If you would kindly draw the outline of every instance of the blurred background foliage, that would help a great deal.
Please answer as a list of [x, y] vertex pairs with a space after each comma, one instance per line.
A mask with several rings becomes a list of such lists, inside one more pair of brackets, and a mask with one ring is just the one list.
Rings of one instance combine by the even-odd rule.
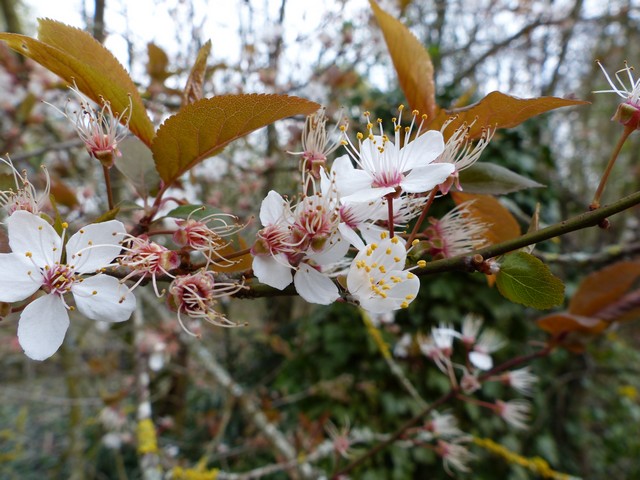
[[[136, 445], [136, 373], [142, 366], [150, 370], [152, 407], [163, 466], [203, 466], [239, 472], [283, 460], [252, 420], [242, 398], [249, 398], [300, 452], [308, 452], [327, 438], [326, 422], [390, 433], [415, 412], [417, 406], [390, 371], [354, 306], [337, 304], [329, 308], [313, 308], [296, 299], [276, 297], [258, 300], [233, 300], [223, 305], [231, 319], [248, 322], [249, 327], [226, 330], [202, 326], [202, 339], [195, 343], [182, 334], [173, 316], [154, 300], [141, 300], [145, 327], [139, 332], [131, 321], [106, 330], [78, 317], [59, 355], [42, 364], [24, 358], [15, 340], [15, 318], [4, 319], [0, 344], [0, 477], [10, 479], [70, 478], [131, 479], [142, 476]], [[475, 1], [386, 0], [380, 5], [405, 22], [428, 49], [435, 64], [438, 101], [441, 106], [470, 104], [494, 89], [523, 97], [571, 95], [594, 102], [590, 106], [551, 113], [496, 134], [481, 161], [497, 163], [548, 186], [509, 195], [504, 200], [525, 229], [537, 203], [541, 203], [541, 224], [550, 224], [585, 210], [621, 127], [609, 120], [617, 105], [614, 95], [594, 96], [591, 91], [608, 87], [594, 60], [600, 58], [610, 73], [623, 66], [624, 60], [640, 66], [640, 5], [637, 0], [601, 2], [586, 0]], [[292, 93], [322, 103], [337, 121], [340, 109], [349, 118], [351, 134], [361, 129], [363, 110], [388, 120], [403, 101], [385, 46], [366, 1], [329, 1], [319, 20], [307, 26], [305, 8], [288, 0], [236, 1], [238, 58], [221, 60], [216, 54], [225, 46], [213, 45], [204, 95], [238, 92]], [[448, 404], [466, 433], [492, 439], [527, 457], [541, 456], [556, 470], [586, 479], [640, 478], [638, 423], [640, 419], [640, 329], [631, 320], [591, 342], [581, 355], [559, 350], [531, 366], [540, 379], [534, 398], [534, 417], [528, 432], [516, 432], [480, 409], [459, 403]], [[44, 162], [52, 173], [53, 189], [62, 212], [72, 219], [95, 216], [104, 206], [97, 172], [71, 131], [41, 99], [62, 106], [67, 94], [56, 78], [0, 46], [0, 151], [9, 153], [17, 166], [34, 172]], [[209, 204], [230, 211], [248, 221], [257, 214], [259, 203], [269, 189], [296, 190], [297, 159], [285, 152], [300, 150], [301, 121], [285, 121], [245, 138], [193, 171], [176, 195], [203, 196]], [[481, 274], [452, 273], [423, 278], [419, 300], [380, 329], [392, 349], [404, 334], [426, 333], [441, 321], [459, 324], [468, 312], [478, 313], [510, 342], [497, 355], [498, 362], [532, 350], [547, 338], [534, 324], [541, 313], [505, 301]], [[197, 13], [216, 16], [216, 1], [156, 1], [153, 7], [176, 12], [164, 46], [145, 48], [131, 32], [105, 22], [105, 13], [118, 2], [83, 2], [84, 27], [101, 41], [115, 35], [128, 41], [126, 64], [140, 85], [154, 119], [159, 122], [179, 106], [179, 91], [199, 47], [210, 37]], [[612, 218], [610, 230], [589, 229], [538, 245], [536, 251], [567, 284], [568, 299], [584, 275], [618, 259], [638, 256], [638, 208]], [[394, 447], [384, 450], [353, 472], [353, 479], [449, 478], [432, 451]], [[397, 361], [424, 399], [434, 399], [449, 389], [445, 377], [414, 349]], [[635, 133], [624, 148], [605, 194], [605, 203], [638, 189], [640, 141]], [[539, 477], [484, 450], [471, 447], [478, 457], [466, 478], [522, 480]], [[18, 1], [2, 0], [0, 18], [2, 29], [33, 35], [34, 10]], [[210, 371], [198, 350], [207, 349], [243, 392], [239, 398]], [[118, 197], [136, 215], [123, 178], [118, 178]], [[347, 461], [336, 456], [320, 462], [328, 473]], [[433, 215], [444, 213], [451, 205], [444, 201], [435, 205]], [[267, 478], [298, 478], [295, 473], [279, 473]], [[131, 29], [148, 19], [130, 18]], [[507, 392], [497, 390], [485, 393], [498, 398]], [[248, 243], [256, 221], [246, 229]]]

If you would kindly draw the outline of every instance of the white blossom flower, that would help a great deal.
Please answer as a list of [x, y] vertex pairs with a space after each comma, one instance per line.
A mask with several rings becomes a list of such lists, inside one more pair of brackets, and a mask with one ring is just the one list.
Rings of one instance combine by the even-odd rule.
[[[128, 134], [128, 128], [133, 106], [132, 100], [129, 95], [129, 105], [121, 112], [113, 112], [110, 102], [101, 98], [102, 107], [94, 108], [91, 101], [74, 86], [69, 88], [76, 96], [80, 105], [80, 109], [69, 112], [69, 103], [64, 112], [52, 105], [57, 110], [65, 116], [72, 123], [90, 155], [97, 159], [107, 167], [113, 166], [115, 156], [121, 156], [117, 146]], [[126, 127], [121, 129], [120, 124]]]
[[440, 219], [429, 218], [431, 226], [426, 229], [425, 233], [430, 246], [430, 253], [435, 259], [448, 258], [469, 253], [489, 244], [484, 235], [490, 225], [486, 224], [471, 216], [469, 208], [474, 202], [470, 201], [461, 204], [450, 211]]
[[368, 123], [367, 127], [368, 133], [366, 137], [362, 134], [358, 134], [358, 148], [345, 139], [350, 156], [360, 168], [354, 168], [351, 162], [341, 161], [341, 169], [336, 180], [340, 194], [348, 201], [361, 202], [378, 199], [386, 195], [404, 192], [411, 193], [420, 193], [427, 192], [446, 180], [454, 171], [454, 166], [448, 163], [432, 163], [444, 151], [444, 141], [440, 131], [430, 130], [421, 135], [421, 129], [425, 116], [418, 126], [415, 138], [410, 139], [418, 112], [414, 111], [412, 123], [409, 127], [403, 128], [399, 120], [393, 119], [395, 144], [382, 131], [381, 119], [377, 121], [380, 126], [380, 135], [373, 135], [373, 125], [369, 119], [369, 113], [365, 113]]
[[420, 284], [418, 277], [408, 271], [404, 270], [406, 259], [406, 249], [398, 237], [388, 238], [388, 234], [383, 234], [381, 241], [369, 244], [357, 254], [352, 263], [347, 276], [347, 286], [350, 293], [359, 303], [361, 307], [373, 313], [384, 313], [403, 308], [407, 308], [417, 295]]
[[443, 460], [444, 469], [451, 475], [453, 475], [451, 468], [461, 472], [469, 472], [470, 468], [467, 464], [476, 457], [469, 451], [467, 447], [455, 442], [447, 442], [442, 440], [438, 440], [436, 450]]
[[281, 290], [293, 282], [299, 295], [308, 302], [326, 305], [331, 304], [340, 297], [338, 289], [331, 277], [335, 264], [339, 264], [349, 248], [349, 242], [343, 239], [338, 227], [339, 221], [336, 199], [328, 195], [316, 194], [306, 197], [291, 211], [290, 205], [276, 191], [270, 191], [261, 204], [260, 218], [264, 228], [258, 234], [258, 239], [252, 248], [254, 273], [261, 282]]
[[13, 189], [6, 191], [0, 191], [0, 206], [6, 209], [9, 215], [16, 211], [21, 210], [27, 211], [36, 214], [40, 213], [44, 203], [49, 200], [50, 186], [50, 177], [46, 168], [43, 164], [42, 169], [45, 175], [46, 183], [45, 188], [41, 195], [38, 196], [34, 185], [28, 180], [26, 171], [20, 172], [16, 169], [8, 156], [7, 159], [0, 158], [1, 162], [10, 167], [13, 175], [16, 188], [15, 191]]
[[525, 367], [523, 368], [506, 372], [500, 376], [500, 380], [504, 383], [510, 386], [518, 392], [524, 395], [531, 396], [532, 394], [532, 388], [538, 381], [538, 377], [530, 371], [530, 367]]
[[[618, 83], [618, 85], [612, 80], [600, 62], [597, 62], [603, 72], [611, 88], [610, 90], [600, 90], [592, 93], [614, 93], [625, 100], [619, 106], [612, 119], [617, 121], [622, 124], [636, 129], [640, 129], [640, 78], [634, 79], [632, 73], [633, 67], [628, 66], [625, 61], [625, 67], [615, 73], [615, 78]], [[630, 86], [626, 85], [620, 74], [626, 75]]]
[[469, 354], [469, 361], [477, 368], [484, 370], [490, 370], [493, 366], [493, 362], [491, 354], [504, 346], [505, 342], [499, 335], [498, 333], [490, 329], [486, 329], [482, 333], [474, 345], [473, 350]]
[[529, 417], [531, 406], [528, 401], [521, 399], [517, 399], [506, 402], [499, 400], [496, 401], [496, 412], [510, 425], [517, 429], [527, 429], [528, 427], [527, 423], [529, 421]]
[[[433, 163], [446, 163], [454, 165], [454, 172], [439, 187], [441, 192], [446, 195], [454, 184], [458, 190], [462, 190], [459, 181], [459, 172], [469, 167], [475, 163], [492, 138], [496, 130], [485, 128], [482, 131], [480, 139], [474, 144], [470, 142], [468, 134], [473, 123], [469, 125], [466, 123], [456, 129], [446, 142], [443, 153]], [[455, 117], [453, 117], [442, 126], [441, 131], [444, 132]]]
[[468, 313], [463, 320], [461, 336], [461, 340], [468, 348], [472, 347], [475, 343], [483, 323], [483, 319], [479, 314]]
[[121, 249], [120, 243], [125, 234], [124, 224], [115, 220], [86, 226], [70, 237], [66, 245], [66, 263], [62, 263], [63, 240], [47, 222], [38, 216], [26, 211], [16, 211], [6, 221], [10, 246], [13, 253], [0, 254], [0, 302], [14, 302], [26, 299], [41, 289], [47, 294], [30, 302], [22, 311], [18, 326], [18, 339], [27, 356], [36, 360], [43, 360], [54, 354], [62, 343], [69, 324], [68, 310], [73, 309], [64, 298], [65, 293], [71, 292], [78, 310], [88, 318], [110, 322], [120, 322], [128, 319], [135, 308], [135, 298], [118, 279], [100, 273], [84, 279], [81, 275], [95, 272], [109, 265]]

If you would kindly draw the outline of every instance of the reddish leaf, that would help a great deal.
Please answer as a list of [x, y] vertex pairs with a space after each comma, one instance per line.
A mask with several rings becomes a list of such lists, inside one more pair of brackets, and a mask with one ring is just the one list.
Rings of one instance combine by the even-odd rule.
[[604, 309], [624, 295], [640, 277], [640, 261], [623, 261], [606, 267], [587, 276], [582, 282], [569, 304], [569, 312], [576, 315], [584, 315], [591, 316]]
[[437, 115], [427, 126], [431, 129], [440, 129], [443, 124], [453, 116], [457, 117], [450, 124], [444, 133], [446, 139], [460, 126], [465, 123], [469, 124], [474, 123], [469, 132], [469, 138], [479, 138], [484, 127], [497, 128], [510, 128], [518, 125], [528, 119], [554, 109], [570, 106], [587, 104], [590, 102], [553, 97], [541, 97], [529, 99], [523, 99], [497, 92], [492, 92], [478, 102], [466, 107], [447, 110], [440, 110]]
[[437, 106], [435, 102], [435, 94], [434, 71], [430, 56], [424, 46], [410, 31], [406, 26], [380, 8], [374, 0], [369, 0], [377, 21], [382, 31], [398, 77], [399, 83], [411, 108], [417, 110], [431, 118], [437, 114]]
[[227, 95], [201, 100], [186, 106], [167, 120], [159, 129], [152, 145], [152, 149], [157, 171], [166, 184], [170, 184], [180, 176], [206, 158], [219, 152], [231, 142], [257, 129], [289, 116], [313, 113], [319, 108], [318, 104], [301, 98], [281, 95], [240, 94], [242, 95]]
[[537, 320], [538, 326], [543, 330], [555, 335], [570, 332], [577, 332], [597, 334], [604, 330], [608, 324], [598, 319], [589, 317], [576, 315], [564, 312], [550, 314]]
[[182, 97], [182, 105], [184, 106], [199, 100], [203, 97], [203, 87], [206, 70], [206, 61], [211, 49], [211, 41], [209, 40], [203, 45], [199, 51], [195, 62], [190, 72]]
[[451, 192], [452, 197], [456, 204], [459, 205], [467, 201], [473, 200], [473, 204], [468, 207], [471, 216], [484, 223], [489, 226], [487, 231], [484, 236], [492, 244], [497, 244], [520, 236], [521, 232], [519, 224], [507, 209], [494, 197], [487, 195], [468, 194], [460, 192]]

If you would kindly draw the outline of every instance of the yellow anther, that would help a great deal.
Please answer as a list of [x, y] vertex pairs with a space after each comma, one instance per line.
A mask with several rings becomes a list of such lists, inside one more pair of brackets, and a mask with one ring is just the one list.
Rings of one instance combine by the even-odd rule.
[[387, 255], [391, 255], [392, 254], [392, 250], [391, 248], [387, 248], [385, 252]]
[[363, 140], [364, 136], [361, 132], [358, 132], [356, 136], [358, 140]]
[[386, 268], [382, 265], [378, 267], [379, 271], [384, 274], [386, 273]]
[[343, 146], [347, 146], [348, 144], [349, 143], [345, 140], [341, 140], [340, 143]]
[[372, 123], [368, 123], [366, 128], [369, 130], [371, 130], [373, 128], [373, 124]]
[[381, 232], [380, 235], [381, 239], [386, 239], [388, 237], [388, 233], [386, 232]]
[[43, 230], [43, 227], [42, 226], [38, 226], [38, 230]]
[[398, 256], [394, 257], [394, 261], [397, 263], [401, 261], [400, 257], [396, 257]]
[[378, 124], [381, 124], [382, 123], [382, 119], [381, 118], [377, 118], [377, 120], [376, 120]]
[[404, 111], [402, 110], [406, 107], [402, 104], [401, 103], [398, 107], [399, 112], [400, 111]]
[[372, 243], [370, 247], [371, 247], [372, 250], [374, 250], [378, 248], [378, 244], [374, 243]]
[[404, 298], [409, 301], [414, 299], [416, 297], [413, 295], [408, 295]]
[[67, 222], [62, 222], [61, 226], [62, 226], [63, 229], [67, 229], [69, 225], [68, 224]]
[[397, 244], [399, 240], [398, 241], [398, 237], [393, 237], [391, 240], [392, 243]]
[[407, 272], [407, 279], [411, 279], [415, 278], [415, 275], [413, 273], [409, 272], [408, 274]]
[[408, 308], [409, 305], [406, 301], [404, 302], [399, 306], [404, 309]]
[[418, 244], [419, 242], [419, 240], [418, 239], [414, 239], [412, 242], [412, 246], [414, 246]]
[[26, 257], [30, 258], [32, 257], [32, 253], [28, 251], [25, 254]]
[[421, 268], [425, 268], [426, 266], [426, 261], [424, 260], [419, 260], [417, 263], [417, 265]]
[[412, 111], [412, 115], [417, 116], [419, 115], [419, 111], [415, 109], [413, 110]]
[[85, 233], [84, 229], [80, 229], [79, 232], [80, 234], [84, 234]]
[[95, 290], [93, 292], [92, 290], [92, 295], [97, 295], [98, 292]]
[[424, 120], [426, 120], [428, 118], [427, 114], [422, 114], [421, 118]]

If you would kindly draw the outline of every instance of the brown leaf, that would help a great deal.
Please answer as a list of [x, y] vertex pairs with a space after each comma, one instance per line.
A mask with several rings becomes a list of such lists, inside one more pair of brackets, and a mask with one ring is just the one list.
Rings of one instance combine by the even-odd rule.
[[538, 326], [543, 330], [555, 335], [570, 332], [580, 332], [584, 333], [597, 334], [603, 331], [608, 325], [607, 323], [598, 319], [585, 316], [576, 315], [566, 312], [552, 313], [537, 320]]
[[200, 100], [187, 106], [165, 121], [159, 129], [151, 147], [153, 153], [157, 171], [166, 184], [170, 184], [180, 176], [206, 158], [218, 153], [231, 142], [257, 129], [287, 117], [300, 114], [309, 115], [319, 108], [318, 104], [301, 98], [283, 95], [240, 94], [219, 96], [213, 98]]
[[18, 34], [0, 33], [0, 40], [5, 41], [10, 48], [32, 59], [58, 75], [71, 84], [75, 82], [79, 90], [100, 105], [102, 98], [110, 103], [114, 112], [122, 113], [129, 105], [129, 95], [133, 105], [133, 110], [130, 115], [129, 129], [149, 146], [154, 135], [154, 127], [147, 115], [144, 105], [136, 87], [131, 78], [113, 55], [90, 35], [76, 28], [48, 19], [39, 19], [39, 40]]
[[377, 21], [382, 31], [397, 74], [400, 86], [411, 108], [418, 110], [432, 119], [437, 113], [437, 106], [435, 102], [435, 94], [434, 71], [430, 56], [422, 44], [405, 25], [380, 8], [374, 0], [369, 0]]
[[456, 129], [464, 123], [473, 124], [469, 132], [469, 138], [473, 139], [480, 137], [484, 128], [510, 128], [518, 125], [528, 119], [554, 109], [570, 106], [587, 104], [590, 102], [553, 97], [542, 97], [527, 99], [523, 99], [497, 92], [490, 93], [477, 103], [466, 107], [440, 110], [437, 115], [427, 126], [431, 129], [439, 129], [452, 116], [456, 117], [449, 125], [444, 133], [445, 139], [449, 138]]
[[162, 85], [166, 79], [173, 74], [167, 70], [169, 62], [168, 56], [163, 49], [150, 41], [147, 45], [148, 62], [146, 68], [147, 72], [151, 79], [152, 83], [156, 83]]
[[513, 216], [495, 197], [488, 195], [469, 194], [461, 192], [450, 192], [454, 202], [458, 205], [467, 201], [473, 200], [473, 203], [469, 205], [467, 209], [472, 217], [484, 223], [489, 226], [484, 236], [490, 244], [495, 244], [518, 237], [521, 233], [520, 226]]
[[569, 304], [569, 312], [576, 315], [594, 315], [623, 296], [640, 277], [640, 261], [623, 261], [606, 267], [587, 276], [581, 283]]
[[195, 62], [190, 72], [182, 97], [182, 106], [184, 106], [192, 103], [203, 98], [203, 87], [205, 76], [207, 59], [211, 49], [211, 41], [209, 40], [203, 45], [199, 51]]

